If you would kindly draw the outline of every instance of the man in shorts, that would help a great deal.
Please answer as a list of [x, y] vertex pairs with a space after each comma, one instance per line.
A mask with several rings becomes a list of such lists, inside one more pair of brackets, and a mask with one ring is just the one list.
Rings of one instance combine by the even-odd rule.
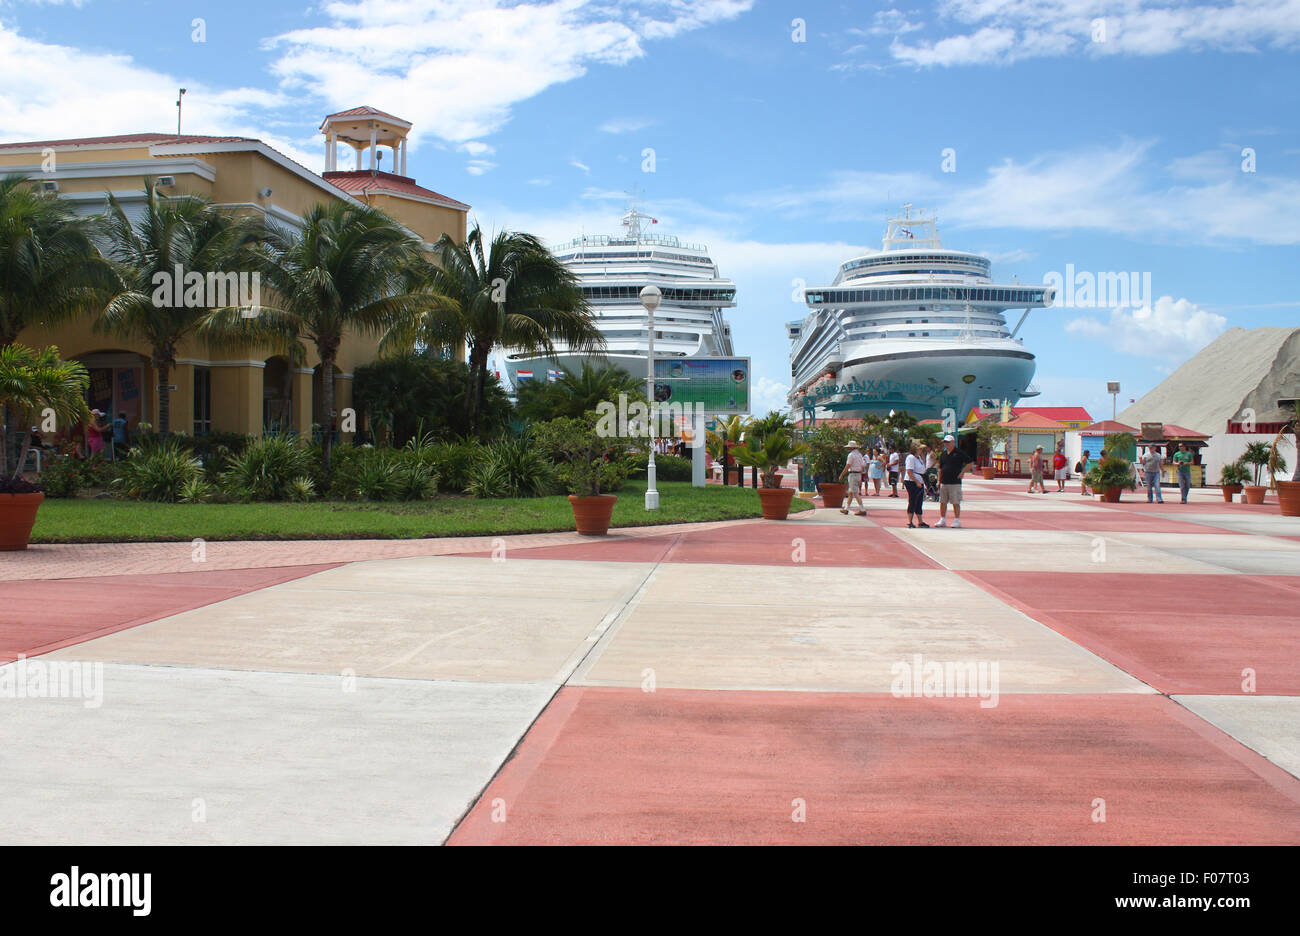
[[855, 498], [859, 507], [857, 516], [867, 516], [861, 489], [862, 474], [866, 464], [866, 460], [861, 452], [859, 443], [855, 440], [847, 443], [846, 447], [849, 451], [845, 466], [840, 475], [841, 480], [847, 476], [848, 489], [846, 495], [846, 499], [840, 511], [843, 514], [848, 514]]
[[943, 444], [944, 448], [937, 461], [940, 518], [935, 527], [947, 527], [946, 515], [949, 504], [953, 506], [954, 516], [953, 528], [961, 528], [961, 510], [962, 490], [961, 483], [962, 475], [974, 464], [968, 455], [956, 447], [954, 436], [950, 434], [944, 437]]
[[891, 492], [890, 497], [899, 497], [897, 488], [899, 480], [900, 462], [899, 452], [895, 449], [890, 451], [887, 462], [888, 474], [888, 481], [891, 487]]
[[1054, 477], [1058, 485], [1058, 493], [1065, 493], [1067, 480], [1069, 475], [1068, 466], [1068, 460], [1063, 451], [1064, 441], [1058, 442], [1055, 453], [1053, 457], [1053, 465]]
[[1043, 471], [1045, 458], [1043, 452], [1043, 446], [1037, 446], [1030, 459], [1031, 483], [1027, 493], [1034, 493], [1037, 487], [1039, 493], [1046, 493], [1043, 482]]

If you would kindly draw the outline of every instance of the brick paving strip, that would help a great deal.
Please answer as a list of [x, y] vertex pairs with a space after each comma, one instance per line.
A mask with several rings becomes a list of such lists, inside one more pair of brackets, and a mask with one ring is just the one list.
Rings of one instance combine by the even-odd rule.
[[[0, 581], [43, 580], [137, 574], [176, 573], [313, 565], [368, 560], [436, 556], [493, 550], [503, 542], [507, 550], [597, 542], [574, 532], [411, 539], [253, 541], [208, 541], [203, 544], [203, 561], [196, 561], [196, 547], [189, 541], [157, 543], [35, 544], [24, 551], [0, 554]], [[599, 542], [610, 543], [760, 523], [757, 519], [615, 528]]]

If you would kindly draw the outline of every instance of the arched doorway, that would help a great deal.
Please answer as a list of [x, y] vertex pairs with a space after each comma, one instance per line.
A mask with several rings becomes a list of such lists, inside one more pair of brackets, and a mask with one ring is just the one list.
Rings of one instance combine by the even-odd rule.
[[273, 433], [290, 431], [294, 429], [293, 420], [293, 372], [286, 358], [282, 356], [275, 356], [266, 359], [263, 374], [263, 431]]

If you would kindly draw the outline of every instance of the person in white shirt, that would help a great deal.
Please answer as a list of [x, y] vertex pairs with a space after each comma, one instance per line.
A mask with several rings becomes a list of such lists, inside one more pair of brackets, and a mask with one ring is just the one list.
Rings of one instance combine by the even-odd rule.
[[865, 505], [861, 491], [862, 474], [867, 462], [861, 451], [859, 443], [853, 439], [845, 446], [849, 451], [846, 464], [839, 477], [843, 479], [847, 476], [848, 489], [846, 499], [840, 511], [843, 515], [848, 513], [856, 497], [859, 508], [857, 516], [867, 516]]
[[924, 499], [924, 483], [925, 461], [921, 454], [923, 446], [918, 442], [913, 444], [912, 453], [907, 456], [904, 467], [905, 471], [904, 485], [908, 494], [908, 527], [929, 528], [922, 518], [922, 511]]
[[899, 482], [900, 464], [900, 456], [898, 450], [890, 450], [887, 461], [888, 473], [888, 480], [892, 490], [891, 497], [899, 497], [897, 487]]

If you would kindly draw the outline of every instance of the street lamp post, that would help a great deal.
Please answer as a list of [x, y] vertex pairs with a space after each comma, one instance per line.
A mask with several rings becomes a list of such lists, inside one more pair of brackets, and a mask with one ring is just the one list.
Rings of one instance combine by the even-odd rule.
[[[647, 386], [648, 409], [650, 416], [649, 425], [654, 427], [653, 410], [655, 397], [654, 376], [654, 343], [655, 335], [654, 314], [661, 301], [662, 293], [656, 286], [648, 285], [641, 290], [639, 295], [640, 301], [648, 313]], [[656, 485], [656, 472], [653, 427], [649, 431], [650, 442], [647, 467], [648, 486], [645, 496], [645, 511], [657, 510], [659, 506], [659, 495]]]

